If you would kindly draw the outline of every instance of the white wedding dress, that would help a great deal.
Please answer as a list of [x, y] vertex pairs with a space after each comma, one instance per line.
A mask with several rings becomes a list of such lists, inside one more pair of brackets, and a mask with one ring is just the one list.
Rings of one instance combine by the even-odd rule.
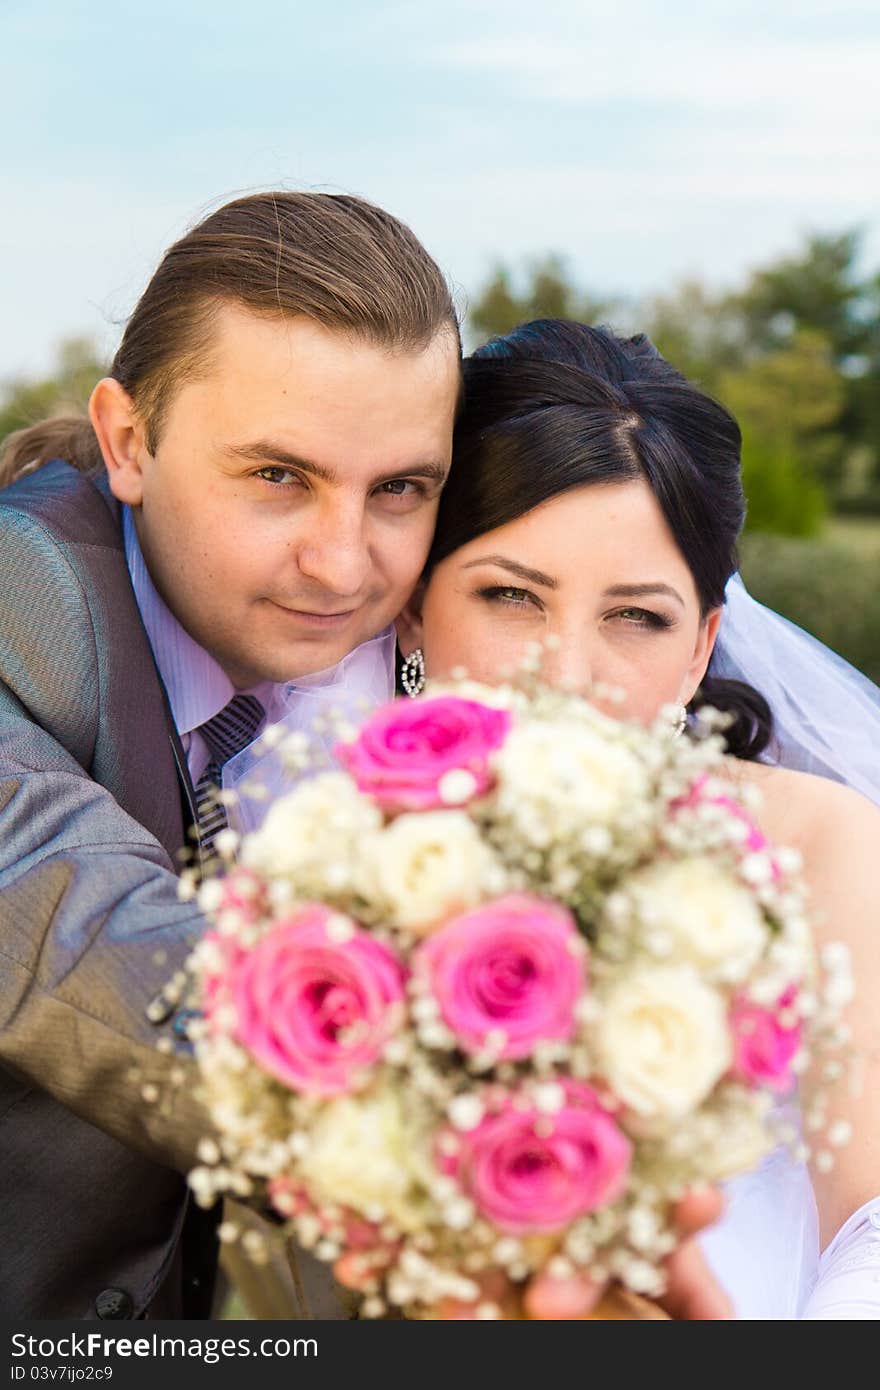
[[806, 1165], [796, 1163], [787, 1148], [780, 1147], [767, 1157], [758, 1169], [724, 1184], [728, 1205], [722, 1220], [699, 1238], [714, 1274], [733, 1301], [736, 1318], [748, 1320], [880, 1319], [880, 1195], [853, 1214], [820, 1256], [817, 1209]]
[[702, 1235], [700, 1242], [715, 1275], [732, 1300], [737, 1318], [787, 1320], [801, 1318], [817, 1278], [819, 1259], [818, 1217], [812, 1188], [806, 1166], [795, 1162], [787, 1148], [781, 1146], [768, 1156], [757, 1170], [735, 1178], [724, 1184], [727, 1207], [721, 1221]]
[[[728, 1206], [724, 1219], [700, 1239], [715, 1274], [733, 1300], [737, 1317], [747, 1319], [880, 1319], [880, 1195], [854, 1213], [821, 1254], [815, 1198], [806, 1167], [782, 1147], [769, 1156], [758, 1170], [726, 1183]], [[880, 690], [830, 649], [751, 597], [737, 575], [728, 584], [723, 620], [711, 667], [714, 675], [742, 680], [761, 691], [774, 713], [775, 736], [770, 761], [841, 780], [880, 805]]]

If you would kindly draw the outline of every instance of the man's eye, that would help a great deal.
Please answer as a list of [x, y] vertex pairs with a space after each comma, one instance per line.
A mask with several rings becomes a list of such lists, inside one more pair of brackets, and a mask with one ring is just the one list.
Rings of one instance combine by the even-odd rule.
[[406, 496], [421, 490], [419, 485], [412, 481], [404, 479], [392, 479], [380, 485], [379, 492], [385, 495], [398, 496]]
[[255, 476], [273, 485], [281, 485], [298, 481], [297, 475], [289, 469], [279, 466], [266, 466], [258, 471]]

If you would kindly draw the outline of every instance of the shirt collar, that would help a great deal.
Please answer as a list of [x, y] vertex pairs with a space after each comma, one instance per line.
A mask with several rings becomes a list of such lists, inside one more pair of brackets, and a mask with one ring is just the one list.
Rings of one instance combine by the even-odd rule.
[[235, 687], [217, 661], [186, 632], [157, 591], [149, 574], [139, 543], [130, 507], [124, 505], [122, 509], [125, 554], [136, 599], [159, 672], [166, 689], [175, 725], [180, 735], [191, 732], [223, 709], [236, 693]]

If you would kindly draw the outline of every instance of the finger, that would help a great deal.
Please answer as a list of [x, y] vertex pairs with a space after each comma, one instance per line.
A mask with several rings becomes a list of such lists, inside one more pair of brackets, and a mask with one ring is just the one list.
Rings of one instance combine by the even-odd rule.
[[683, 1240], [719, 1220], [724, 1208], [724, 1197], [717, 1187], [694, 1187], [676, 1205], [672, 1214], [676, 1230]]
[[667, 1292], [659, 1302], [672, 1318], [690, 1320], [730, 1320], [734, 1315], [730, 1300], [715, 1278], [699, 1246], [694, 1241], [686, 1241], [669, 1259], [667, 1265]]
[[511, 1319], [516, 1317], [514, 1292], [505, 1275], [499, 1271], [495, 1270], [479, 1275], [475, 1281], [480, 1291], [477, 1299], [465, 1301], [448, 1297], [441, 1300], [436, 1307], [434, 1315], [437, 1319], [448, 1320], [476, 1320], [482, 1316], [482, 1310], [491, 1305], [502, 1319]]
[[601, 1286], [585, 1277], [565, 1279], [555, 1278], [542, 1272], [532, 1279], [525, 1292], [523, 1302], [527, 1317], [531, 1319], [550, 1320], [574, 1320], [584, 1318], [598, 1302], [602, 1291]]
[[439, 1320], [477, 1320], [479, 1304], [475, 1302], [466, 1302], [450, 1298], [443, 1298], [436, 1307], [434, 1316]]
[[356, 1252], [350, 1252], [341, 1256], [333, 1265], [333, 1271], [336, 1281], [344, 1287], [353, 1290], [362, 1290], [375, 1273], [375, 1267], [370, 1265], [363, 1255]]
[[369, 1251], [348, 1251], [333, 1263], [333, 1273], [337, 1281], [345, 1287], [355, 1290], [363, 1290], [384, 1271], [392, 1260], [394, 1252], [390, 1247], [379, 1247]]

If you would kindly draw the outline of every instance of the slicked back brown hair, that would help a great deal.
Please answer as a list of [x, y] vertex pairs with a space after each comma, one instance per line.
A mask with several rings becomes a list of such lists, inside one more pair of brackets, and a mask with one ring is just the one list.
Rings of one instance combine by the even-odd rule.
[[[230, 303], [266, 316], [300, 316], [394, 352], [421, 351], [444, 329], [458, 338], [458, 322], [449, 287], [441, 271], [411, 231], [394, 216], [355, 196], [300, 192], [266, 192], [235, 199], [208, 216], [168, 249], [130, 318], [109, 372], [131, 396], [146, 428], [147, 446], [155, 451], [175, 388], [210, 370], [213, 320], [219, 307]], [[97, 440], [87, 419], [69, 416], [49, 419], [9, 436], [0, 459], [0, 487], [26, 469], [60, 456], [88, 472], [103, 467]]]

